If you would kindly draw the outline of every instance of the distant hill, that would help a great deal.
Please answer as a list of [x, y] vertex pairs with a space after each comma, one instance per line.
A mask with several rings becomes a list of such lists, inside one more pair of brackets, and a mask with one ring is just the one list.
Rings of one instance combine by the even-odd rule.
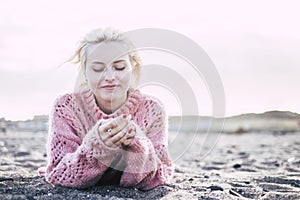
[[[288, 111], [270, 111], [262, 113], [250, 113], [234, 116], [223, 118], [215, 118], [208, 116], [169, 116], [169, 130], [172, 131], [193, 132], [197, 132], [218, 131], [240, 133], [245, 132], [258, 131], [262, 131], [291, 132], [300, 131], [300, 114]], [[24, 121], [6, 121], [5, 118], [0, 118], [0, 132], [3, 132], [7, 130], [20, 131], [42, 131], [46, 132], [48, 129], [48, 115], [37, 115], [33, 119]]]
[[300, 114], [288, 111], [266, 111], [268, 112], [260, 113], [261, 114], [251, 113], [243, 114], [230, 117], [227, 118], [230, 119], [244, 119], [257, 118], [257, 119], [261, 118], [284, 119], [289, 119], [300, 120]]
[[222, 132], [232, 132], [236, 133], [249, 132], [265, 131], [272, 132], [291, 132], [300, 131], [300, 114], [288, 111], [270, 111], [258, 114], [254, 113], [243, 114], [235, 116], [223, 118], [219, 118], [195, 116], [169, 116], [169, 129], [172, 131], [195, 132], [207, 132], [208, 130], [213, 132], [222, 130]]

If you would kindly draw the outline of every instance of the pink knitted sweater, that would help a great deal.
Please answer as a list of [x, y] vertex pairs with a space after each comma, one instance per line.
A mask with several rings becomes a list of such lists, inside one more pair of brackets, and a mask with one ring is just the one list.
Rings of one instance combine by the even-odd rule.
[[[47, 165], [45, 171], [40, 171], [40, 174], [45, 175], [46, 181], [54, 185], [59, 185], [78, 188], [85, 188], [97, 185], [106, 185], [117, 184], [127, 187], [132, 187], [144, 190], [148, 190], [160, 185], [167, 183], [171, 176], [173, 171], [173, 166], [169, 158], [167, 151], [167, 132], [165, 111], [160, 102], [152, 97], [142, 94], [137, 90], [130, 89], [127, 101], [117, 110], [111, 114], [106, 114], [100, 110], [96, 103], [95, 98], [91, 90], [86, 89], [79, 93], [66, 94], [58, 98], [55, 102], [50, 122], [49, 136], [47, 146]], [[113, 118], [123, 114], [130, 114], [139, 131], [143, 131], [147, 138], [141, 138], [135, 137], [131, 144], [125, 147], [111, 148], [105, 145], [97, 134], [97, 127], [100, 119], [104, 119]]]

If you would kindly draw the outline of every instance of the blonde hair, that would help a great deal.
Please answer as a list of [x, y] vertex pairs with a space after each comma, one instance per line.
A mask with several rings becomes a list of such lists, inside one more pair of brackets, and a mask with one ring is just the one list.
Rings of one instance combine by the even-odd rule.
[[80, 69], [76, 82], [74, 90], [79, 91], [82, 87], [86, 86], [86, 81], [85, 74], [87, 55], [87, 50], [90, 45], [99, 43], [107, 41], [115, 41], [120, 42], [126, 45], [128, 49], [128, 53], [131, 64], [133, 68], [134, 86], [136, 86], [138, 82], [140, 77], [140, 73], [141, 59], [137, 52], [134, 50], [135, 48], [133, 44], [125, 34], [119, 30], [111, 28], [99, 28], [92, 31], [88, 33], [81, 39], [77, 48], [74, 54], [68, 61], [78, 64]]

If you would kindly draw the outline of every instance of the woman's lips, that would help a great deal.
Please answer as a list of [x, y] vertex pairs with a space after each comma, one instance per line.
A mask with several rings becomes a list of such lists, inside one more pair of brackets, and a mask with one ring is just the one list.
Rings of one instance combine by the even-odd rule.
[[114, 90], [119, 86], [117, 85], [107, 85], [100, 87], [104, 89], [107, 90]]

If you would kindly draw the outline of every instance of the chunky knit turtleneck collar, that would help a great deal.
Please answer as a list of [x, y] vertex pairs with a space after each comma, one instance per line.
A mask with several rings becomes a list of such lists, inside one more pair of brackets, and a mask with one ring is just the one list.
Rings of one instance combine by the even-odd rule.
[[126, 101], [114, 112], [110, 114], [107, 114], [102, 111], [97, 104], [96, 99], [93, 93], [89, 88], [84, 88], [81, 93], [83, 97], [83, 102], [87, 104], [90, 109], [91, 113], [93, 114], [96, 119], [105, 118], [103, 119], [113, 118], [118, 116], [122, 114], [129, 114], [133, 113], [133, 110], [140, 102], [142, 95], [139, 90], [135, 90], [131, 87], [128, 92], [128, 97]]

